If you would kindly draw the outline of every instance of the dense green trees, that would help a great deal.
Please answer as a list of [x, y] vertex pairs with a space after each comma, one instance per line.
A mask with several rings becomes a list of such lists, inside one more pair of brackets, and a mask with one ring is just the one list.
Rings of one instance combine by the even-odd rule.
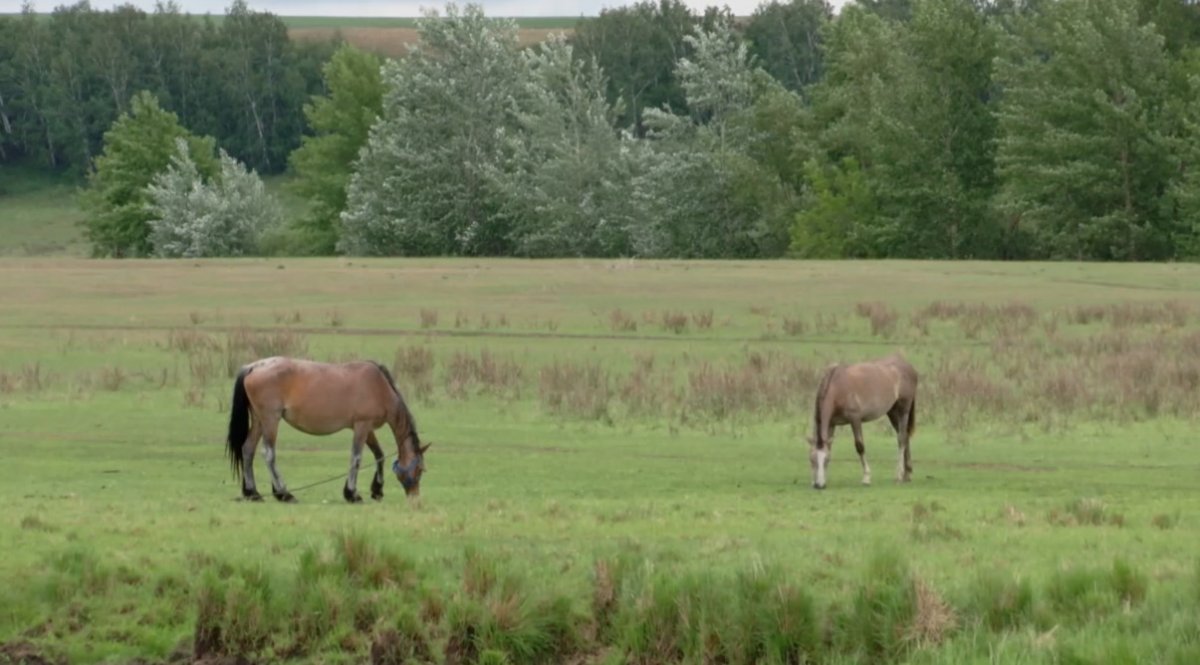
[[[1141, 260], [1197, 258], [1200, 252], [1200, 10], [1189, 0], [856, 0], [834, 15], [825, 0], [771, 0], [740, 20], [713, 9], [697, 15], [679, 0], [642, 0], [579, 22], [572, 36], [523, 49], [514, 22], [488, 18], [478, 6], [456, 7], [421, 21], [422, 46], [406, 58], [386, 62], [348, 47], [296, 46], [279, 20], [236, 1], [222, 23], [182, 16], [172, 4], [147, 14], [127, 6], [99, 13], [84, 3], [59, 8], [47, 20], [27, 12], [0, 20], [0, 159], [97, 170], [89, 189], [90, 235], [101, 255], [141, 255], [150, 251], [142, 189], [169, 161], [173, 137], [183, 130], [214, 137], [218, 146], [263, 173], [290, 165], [311, 212], [290, 224], [301, 239], [279, 245], [362, 254], [469, 254], [545, 256], [1038, 258]], [[180, 129], [148, 133], [137, 183], [112, 180], [114, 155], [134, 152], [115, 126], [111, 147], [101, 136], [134, 105], [137, 90], [150, 90], [178, 119]]]
[[122, 115], [104, 135], [104, 151], [95, 161], [95, 167], [88, 175], [88, 183], [82, 199], [87, 215], [85, 230], [95, 256], [127, 257], [148, 256], [152, 251], [149, 220], [154, 216], [148, 205], [150, 201], [148, 187], [157, 175], [167, 169], [178, 150], [177, 140], [183, 140], [196, 160], [193, 165], [197, 172], [211, 178], [218, 170], [212, 156], [215, 150], [214, 139], [195, 137], [180, 125], [176, 115], [160, 108], [156, 99], [147, 92], [141, 92], [131, 99], [129, 112]]
[[462, 10], [450, 5], [444, 17], [430, 11], [420, 22], [422, 46], [404, 59], [385, 65], [383, 115], [373, 128], [350, 181], [346, 211], [342, 215], [341, 251], [353, 254], [505, 254], [512, 252], [511, 219], [489, 175], [509, 157], [508, 133], [517, 130], [516, 110], [526, 74], [519, 51], [515, 21], [485, 17], [481, 8], [472, 5]]
[[350, 179], [353, 163], [367, 139], [371, 127], [381, 113], [383, 86], [380, 76], [381, 59], [374, 55], [343, 45], [322, 68], [327, 92], [304, 106], [304, 112], [313, 135], [304, 136], [300, 147], [290, 154], [290, 164], [295, 176], [293, 188], [309, 202], [309, 215], [295, 222], [309, 251], [320, 255], [334, 252], [338, 236], [338, 219], [346, 204], [346, 189]]
[[331, 44], [298, 44], [289, 40], [281, 20], [271, 14], [251, 11], [243, 0], [234, 2], [219, 25], [209, 19], [183, 15], [176, 3], [159, 4], [152, 14], [125, 4], [108, 11], [97, 11], [85, 1], [57, 7], [47, 18], [38, 18], [29, 4], [19, 17], [0, 17], [0, 159], [25, 159], [54, 168], [67, 167], [84, 174], [100, 151], [103, 134], [129, 106], [131, 97], [139, 90], [148, 90], [191, 131], [213, 137], [231, 154], [266, 173], [283, 171], [289, 153], [299, 144], [304, 125], [302, 107], [308, 96], [321, 90], [320, 68], [332, 50]]

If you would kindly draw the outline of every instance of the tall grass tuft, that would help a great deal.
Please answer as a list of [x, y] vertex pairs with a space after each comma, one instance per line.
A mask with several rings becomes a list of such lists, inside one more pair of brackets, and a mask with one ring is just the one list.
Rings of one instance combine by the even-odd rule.
[[411, 388], [415, 397], [425, 400], [431, 399], [433, 392], [433, 374], [435, 363], [434, 353], [426, 346], [401, 346], [396, 349], [393, 360], [392, 367], [393, 374], [400, 383]]
[[895, 552], [885, 551], [873, 555], [850, 602], [850, 608], [839, 618], [836, 640], [844, 651], [861, 654], [869, 662], [898, 662], [903, 660], [913, 646], [913, 628], [918, 612], [917, 588], [912, 574], [903, 560]]
[[556, 360], [542, 368], [539, 374], [539, 397], [542, 405], [552, 414], [562, 416], [571, 416], [587, 420], [610, 421], [610, 404], [614, 391], [608, 371], [598, 363], [578, 363]]
[[1034, 618], [1035, 602], [1033, 588], [1029, 580], [1002, 573], [994, 569], [982, 569], [969, 589], [966, 606], [987, 628], [995, 632], [1014, 629], [1032, 622]]
[[308, 341], [305, 335], [294, 330], [286, 329], [261, 332], [244, 326], [230, 331], [227, 335], [224, 348], [226, 373], [229, 378], [233, 378], [242, 366], [258, 359], [275, 356], [304, 357], [308, 352]]

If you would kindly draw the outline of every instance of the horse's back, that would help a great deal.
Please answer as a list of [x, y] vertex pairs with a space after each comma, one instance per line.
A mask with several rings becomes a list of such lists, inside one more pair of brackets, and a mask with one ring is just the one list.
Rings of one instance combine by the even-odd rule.
[[392, 392], [389, 384], [376, 364], [364, 361], [329, 363], [297, 358], [271, 357], [246, 365], [245, 387], [255, 408], [271, 411], [279, 410], [287, 421], [299, 429], [312, 433], [324, 433], [334, 431], [360, 421], [383, 422], [392, 406]]

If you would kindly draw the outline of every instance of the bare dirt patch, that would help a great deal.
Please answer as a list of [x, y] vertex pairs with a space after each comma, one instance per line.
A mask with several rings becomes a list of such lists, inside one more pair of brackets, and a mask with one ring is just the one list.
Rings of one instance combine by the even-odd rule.
[[15, 641], [0, 645], [0, 665], [59, 665], [67, 661], [47, 653], [35, 644], [25, 641]]
[[[418, 29], [407, 27], [346, 27], [342, 28], [289, 28], [289, 36], [295, 41], [329, 41], [339, 34], [350, 44], [361, 49], [389, 57], [400, 57], [408, 54], [410, 47], [416, 45], [420, 38]], [[550, 34], [558, 32], [570, 34], [573, 30], [560, 28], [523, 28], [519, 30], [518, 37], [521, 47], [536, 44], [547, 39]]]

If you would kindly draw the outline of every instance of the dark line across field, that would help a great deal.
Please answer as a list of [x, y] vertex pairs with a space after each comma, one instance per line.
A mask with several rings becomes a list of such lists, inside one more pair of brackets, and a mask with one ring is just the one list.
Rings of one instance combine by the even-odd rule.
[[226, 333], [243, 330], [259, 333], [281, 332], [285, 331], [312, 335], [435, 337], [586, 340], [597, 341], [710, 342], [761, 343], [798, 342], [809, 344], [871, 346], [901, 343], [907, 346], [966, 347], [985, 347], [990, 343], [982, 340], [861, 339], [857, 338], [738, 336], [738, 337], [665, 334], [661, 335], [524, 331], [362, 328], [295, 326], [212, 326], [105, 324], [66, 324], [0, 324], [0, 330], [95, 331], [166, 332], [185, 329], [209, 333]]
[[[1193, 468], [1200, 472], [1200, 465], [1093, 462], [1063, 464], [1059, 462], [1042, 466], [1001, 462], [971, 461], [947, 461], [929, 458], [914, 458], [921, 467], [984, 470], [1021, 474], [1104, 469], [1177, 470]], [[471, 454], [483, 450], [495, 450], [572, 455], [596, 452], [594, 448], [532, 443], [475, 443], [449, 442], [438, 440], [438, 448], [450, 454]], [[92, 443], [119, 444], [128, 442], [127, 437], [98, 434], [66, 434], [55, 432], [22, 431], [10, 432], [0, 433], [0, 440], [13, 439], [28, 441], [43, 439], [61, 443]], [[626, 451], [621, 454], [629, 458], [644, 459], [686, 461], [719, 461], [726, 458], [721, 455], [688, 455], [651, 452]], [[344, 454], [339, 446], [287, 445], [280, 438], [279, 454]], [[189, 440], [174, 443], [208, 445], [208, 443]], [[844, 464], [858, 465], [857, 459], [848, 459]], [[120, 472], [106, 469], [98, 472], [108, 474]], [[156, 437], [156, 443], [172, 443]], [[1154, 489], [1169, 489], [1157, 485]]]

